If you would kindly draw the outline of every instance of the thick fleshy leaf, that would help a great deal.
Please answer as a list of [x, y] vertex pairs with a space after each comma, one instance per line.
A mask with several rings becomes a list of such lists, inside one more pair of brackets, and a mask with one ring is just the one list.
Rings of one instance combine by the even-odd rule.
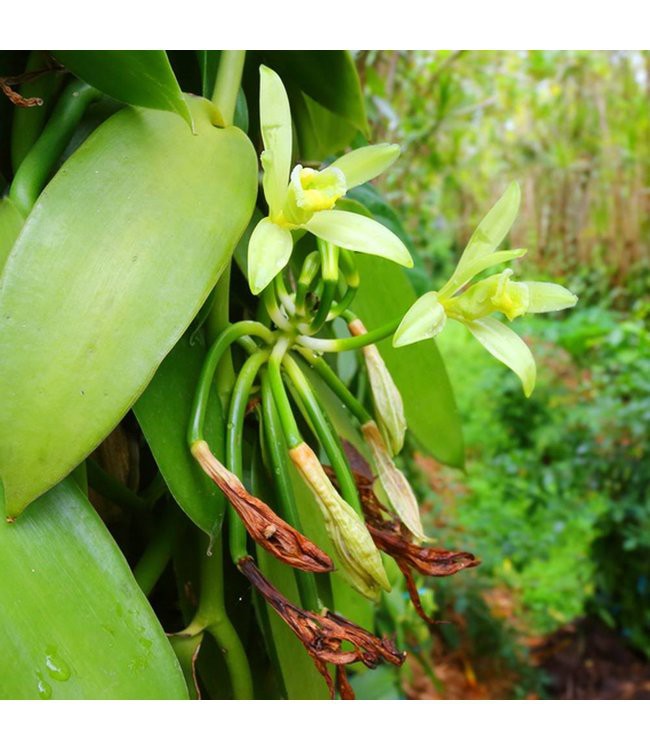
[[347, 121], [323, 107], [310, 97], [296, 87], [289, 90], [289, 95], [298, 144], [299, 162], [321, 162], [349, 146], [358, 131]]
[[[225, 498], [215, 485], [200, 468], [189, 451], [186, 440], [186, 433], [190, 418], [194, 393], [198, 382], [207, 349], [201, 340], [190, 344], [191, 333], [187, 332], [162, 362], [154, 377], [133, 407], [136, 416], [164, 479], [178, 504], [193, 522], [210, 536], [219, 531], [225, 510]], [[223, 440], [223, 429], [221, 416], [215, 408], [210, 408], [206, 419], [205, 436], [219, 456], [224, 454], [219, 447]]]
[[526, 254], [527, 249], [515, 249], [511, 250], [494, 252], [458, 266], [449, 280], [438, 292], [439, 296], [450, 297], [477, 275], [488, 268], [519, 258]]
[[434, 292], [429, 292], [417, 300], [408, 311], [402, 320], [394, 336], [393, 341], [394, 346], [401, 347], [427, 339], [434, 338], [442, 329], [446, 322], [445, 309], [438, 300], [438, 294]]
[[346, 249], [385, 258], [406, 267], [412, 267], [413, 262], [408, 250], [401, 240], [391, 231], [375, 220], [362, 215], [345, 211], [329, 210], [316, 212], [305, 226], [308, 230], [320, 238]]
[[479, 224], [469, 241], [462, 255], [454, 274], [441, 293], [445, 293], [448, 288], [461, 286], [456, 283], [456, 277], [466, 275], [465, 267], [478, 259], [493, 253], [503, 240], [512, 227], [519, 209], [521, 194], [520, 187], [516, 182], [512, 182], [497, 202]]
[[3, 645], [0, 651], [0, 699], [182, 699], [188, 696], [180, 667], [157, 619], [110, 534], [73, 480], [69, 477], [51, 490], [13, 525], [0, 522], [0, 639]]
[[266, 217], [257, 224], [249, 240], [247, 266], [250, 287], [254, 294], [258, 294], [266, 288], [271, 281], [287, 264], [290, 258], [293, 246], [291, 231], [274, 223], [270, 218]]
[[190, 323], [217, 280], [252, 212], [257, 189], [256, 155], [250, 142], [239, 129], [213, 127], [209, 102], [194, 98], [191, 102], [198, 133], [194, 136], [180, 119], [169, 113], [125, 108], [101, 125], [55, 175], [36, 203], [8, 259], [0, 282], [0, 358], [4, 365], [0, 388], [0, 478], [4, 484], [7, 515], [15, 515], [70, 471], [111, 431], [145, 388], [159, 364]]
[[265, 66], [260, 66], [260, 124], [264, 148], [261, 158], [264, 171], [263, 180], [264, 193], [269, 207], [270, 215], [274, 216], [281, 211], [288, 185], [291, 166], [292, 138], [292, 129], [290, 108], [287, 94], [281, 79], [273, 70]]
[[529, 302], [527, 312], [532, 313], [540, 313], [557, 311], [573, 307], [578, 302], [578, 297], [569, 290], [558, 284], [543, 282], [519, 282], [525, 284], [529, 292]]
[[345, 176], [348, 190], [375, 178], [391, 166], [396, 160], [400, 153], [400, 147], [395, 144], [376, 144], [353, 150], [334, 161], [331, 166], [336, 167], [342, 171]]
[[261, 54], [268, 64], [280, 73], [285, 80], [291, 80], [313, 99], [327, 109], [343, 118], [367, 135], [368, 129], [365, 107], [365, 99], [354, 61], [349, 51], [339, 50], [299, 50], [297, 51], [265, 51]]
[[[406, 418], [409, 429], [425, 450], [442, 462], [455, 466], [462, 466], [464, 462], [463, 442], [460, 419], [444, 364], [433, 341], [424, 341], [405, 348], [395, 349], [389, 339], [378, 344], [380, 352], [403, 398]], [[354, 311], [369, 330], [405, 314], [415, 300], [415, 294], [404, 272], [387, 261], [361, 256], [356, 259], [362, 282], [354, 302]]]
[[111, 51], [52, 51], [54, 56], [75, 75], [106, 94], [124, 103], [147, 108], [177, 112], [191, 127], [192, 123], [192, 114], [178, 84], [165, 50], [147, 50]]
[[5, 262], [19, 234], [24, 223], [24, 219], [21, 213], [18, 211], [9, 198], [5, 197], [0, 200], [0, 272], [1, 272]]
[[536, 377], [536, 365], [531, 351], [522, 339], [512, 330], [496, 319], [489, 317], [464, 323], [468, 329], [487, 350], [490, 354], [510, 368], [521, 380], [525, 395], [529, 398], [534, 388]]

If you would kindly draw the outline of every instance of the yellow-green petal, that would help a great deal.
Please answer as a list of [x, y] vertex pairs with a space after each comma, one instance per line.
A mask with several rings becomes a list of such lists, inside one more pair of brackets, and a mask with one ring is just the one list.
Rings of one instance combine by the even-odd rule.
[[462, 287], [477, 275], [488, 268], [519, 258], [526, 254], [527, 249], [515, 249], [511, 250], [494, 252], [463, 264], [459, 263], [452, 276], [438, 292], [439, 297], [449, 298]]
[[393, 338], [393, 346], [400, 347], [415, 343], [419, 341], [435, 337], [443, 328], [447, 319], [444, 307], [439, 303], [437, 292], [429, 292], [418, 299], [405, 314]]
[[[519, 186], [516, 182], [512, 182], [501, 197], [479, 224], [469, 241], [462, 255], [452, 278], [465, 277], [465, 281], [469, 280], [477, 271], [472, 272], [472, 276], [467, 276], [469, 264], [493, 253], [503, 240], [511, 228], [518, 213], [521, 194]], [[456, 282], [454, 287], [458, 289], [462, 284]], [[451, 284], [451, 280], [443, 289], [447, 292], [447, 287]]]
[[521, 380], [525, 395], [529, 397], [533, 391], [536, 379], [536, 365], [531, 351], [522, 339], [512, 330], [494, 318], [487, 317], [482, 319], [464, 322], [468, 329], [487, 350], [490, 354], [510, 368]]
[[292, 236], [289, 230], [274, 223], [268, 218], [264, 218], [257, 224], [249, 240], [248, 253], [248, 275], [250, 288], [254, 294], [258, 294], [265, 289], [271, 281], [287, 264], [291, 255], [293, 244]]
[[306, 224], [305, 228], [315, 235], [326, 241], [343, 248], [354, 251], [386, 258], [405, 267], [413, 267], [413, 262], [407, 248], [395, 234], [378, 222], [365, 216], [345, 211], [329, 210], [318, 211]]
[[395, 144], [377, 144], [360, 148], [350, 152], [337, 159], [331, 166], [340, 169], [345, 176], [348, 190], [375, 178], [391, 166], [400, 155], [400, 147]]
[[528, 287], [529, 295], [529, 303], [527, 312], [532, 313], [540, 313], [557, 311], [572, 307], [577, 303], [578, 297], [569, 290], [558, 284], [543, 282], [519, 282]]
[[271, 69], [263, 65], [260, 68], [260, 123], [264, 150], [261, 156], [262, 165], [264, 170], [263, 187], [271, 216], [275, 216], [281, 211], [288, 185], [291, 163], [292, 139], [292, 128], [289, 101], [285, 88], [279, 76]]

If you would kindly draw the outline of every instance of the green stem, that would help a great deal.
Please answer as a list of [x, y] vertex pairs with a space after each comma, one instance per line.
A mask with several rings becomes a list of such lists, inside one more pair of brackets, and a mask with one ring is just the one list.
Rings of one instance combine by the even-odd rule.
[[324, 352], [340, 352], [358, 349], [386, 338], [395, 332], [401, 321], [400, 317], [362, 335], [339, 339], [321, 339], [303, 335], [297, 336], [296, 341], [299, 345], [314, 350]]
[[201, 589], [199, 606], [192, 623], [182, 632], [192, 636], [206, 629], [215, 640], [221, 649], [230, 676], [234, 698], [242, 700], [253, 699], [253, 688], [251, 671], [245, 651], [237, 633], [227, 614], [224, 598], [224, 588], [222, 534], [214, 539], [211, 555], [203, 555], [201, 565]]
[[292, 315], [295, 314], [295, 304], [286, 286], [282, 271], [274, 278], [275, 290], [278, 297], [288, 315]]
[[[296, 505], [287, 459], [287, 448], [278, 411], [274, 399], [268, 371], [262, 373], [262, 396], [263, 426], [265, 438], [273, 469], [273, 479], [279, 498], [283, 516], [290, 525], [300, 531], [301, 527]], [[303, 607], [317, 612], [321, 609], [315, 580], [313, 574], [297, 570], [294, 571]]]
[[[15, 174], [26, 156], [40, 135], [57, 94], [63, 83], [64, 75], [58, 70], [52, 68], [49, 72], [45, 72], [37, 79], [23, 85], [20, 90], [21, 95], [28, 97], [39, 97], [43, 102], [40, 106], [27, 108], [16, 108], [13, 115], [11, 134], [11, 163]], [[25, 71], [29, 72], [46, 70], [51, 63], [48, 54], [42, 51], [32, 51], [29, 55]]]
[[226, 126], [233, 124], [238, 92], [240, 87], [246, 54], [246, 50], [223, 50], [220, 55], [219, 64], [215, 85], [212, 97], [212, 101], [219, 110]]
[[268, 370], [269, 382], [282, 427], [289, 449], [296, 447], [303, 442], [286, 392], [281, 373], [281, 364], [290, 344], [289, 340], [281, 337], [277, 342], [271, 354], [268, 364]]
[[272, 282], [262, 292], [261, 297], [268, 315], [277, 328], [284, 331], [289, 331], [291, 327], [287, 319], [282, 312], [278, 304], [275, 292], [275, 286]]
[[298, 350], [301, 355], [306, 361], [316, 372], [333, 392], [349, 410], [362, 426], [373, 418], [360, 401], [354, 396], [322, 357], [307, 349], [299, 348]]
[[361, 515], [361, 507], [358, 495], [356, 484], [343, 449], [337, 434], [332, 428], [319, 402], [303, 372], [292, 357], [288, 355], [283, 362], [283, 366], [295, 389], [309, 417], [317, 436], [327, 455], [333, 469], [337, 476], [343, 498]]
[[57, 161], [65, 149], [89, 104], [100, 97], [100, 92], [82, 81], [73, 81], [63, 92], [48, 122], [40, 136], [23, 160], [12, 182], [9, 195], [13, 203], [24, 216], [28, 215], [41, 192], [54, 168]]
[[133, 571], [134, 578], [146, 596], [148, 597], [170, 561], [179, 528], [179, 514], [176, 508], [170, 504], [163, 514], [159, 527], [155, 530], [154, 535], [141, 556]]
[[315, 333], [320, 330], [327, 320], [329, 314], [332, 306], [337, 289], [339, 274], [338, 264], [339, 258], [339, 248], [331, 243], [320, 240], [318, 240], [318, 244], [321, 261], [321, 277], [323, 281], [323, 292], [320, 298], [318, 310], [312, 321], [307, 328], [306, 333], [311, 334]]
[[[231, 263], [229, 261], [214, 289], [214, 301], [206, 319], [206, 333], [208, 342], [212, 343], [229, 325], [230, 317], [230, 297]], [[217, 366], [216, 373], [216, 386], [223, 409], [227, 408], [228, 398], [234, 382], [235, 376], [231, 353], [226, 351]]]
[[[244, 422], [249, 398], [254, 381], [261, 366], [269, 356], [268, 351], [258, 351], [247, 360], [240, 371], [232, 390], [226, 436], [226, 467], [237, 476], [242, 477], [243, 471], [242, 451]], [[244, 524], [233, 507], [229, 502], [228, 509], [230, 554], [235, 565], [248, 555], [247, 546], [247, 534]]]
[[205, 359], [193, 403], [187, 438], [190, 446], [198, 440], [203, 440], [204, 426], [211, 389], [216, 369], [223, 355], [233, 343], [243, 336], [255, 336], [271, 344], [276, 338], [267, 327], [255, 321], [241, 321], [232, 325], [222, 332], [210, 348]]
[[306, 296], [320, 267], [321, 257], [319, 251], [313, 251], [305, 257], [297, 282], [296, 286], [295, 305], [297, 314], [303, 316], [307, 313], [305, 304]]

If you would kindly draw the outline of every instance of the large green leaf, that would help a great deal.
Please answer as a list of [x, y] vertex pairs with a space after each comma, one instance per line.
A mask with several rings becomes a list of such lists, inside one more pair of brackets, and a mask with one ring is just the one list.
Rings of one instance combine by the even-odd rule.
[[0, 199], [0, 272], [1, 272], [5, 262], [19, 234], [24, 222], [23, 216], [15, 207], [9, 198], [5, 198]]
[[299, 51], [267, 51], [260, 53], [264, 61], [287, 81], [293, 81], [310, 97], [327, 109], [341, 117], [364, 133], [368, 134], [368, 126], [365, 108], [365, 100], [353, 58], [348, 51], [338, 50], [301, 50]]
[[160, 50], [132, 51], [53, 51], [53, 55], [75, 75], [101, 91], [118, 100], [132, 105], [154, 109], [172, 111], [181, 115], [188, 124], [192, 125], [192, 114], [178, 84], [165, 51]]
[[[426, 341], [395, 350], [389, 340], [379, 344], [380, 351], [402, 395], [409, 429], [425, 449], [441, 462], [462, 468], [464, 462], [464, 453], [461, 424], [452, 389], [443, 361], [434, 342]], [[369, 329], [404, 315], [415, 300], [415, 294], [403, 270], [384, 259], [367, 257], [357, 254], [356, 259], [361, 277], [361, 284], [353, 305], [354, 311]]]
[[178, 699], [187, 698], [187, 691], [179, 665], [157, 619], [136, 583], [124, 558], [105, 527], [73, 480], [69, 477], [51, 490], [13, 525], [0, 523], [0, 643], [0, 699]]
[[37, 201], [9, 257], [0, 281], [0, 360], [4, 365], [0, 389], [0, 477], [4, 485], [7, 514], [14, 515], [68, 473], [106, 436], [136, 400], [163, 359], [192, 320], [223, 270], [251, 215], [257, 190], [257, 159], [252, 145], [239, 129], [213, 127], [211, 105], [203, 99], [191, 99], [197, 134], [193, 135], [180, 119], [169, 113], [125, 108], [101, 125], [61, 168]]
[[[189, 451], [186, 436], [194, 394], [207, 350], [202, 341], [190, 342], [190, 332], [183, 336], [161, 364], [152, 380], [134, 406], [134, 411], [162, 474], [176, 501], [194, 523], [208, 534], [218, 533], [225, 510], [225, 499], [216, 486], [199, 467]], [[210, 408], [207, 419], [204, 434], [217, 455], [224, 455], [218, 448], [223, 442], [223, 426], [214, 408]]]

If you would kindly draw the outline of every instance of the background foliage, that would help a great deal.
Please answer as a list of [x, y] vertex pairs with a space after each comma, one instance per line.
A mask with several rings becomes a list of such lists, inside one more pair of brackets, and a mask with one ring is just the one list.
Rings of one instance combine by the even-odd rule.
[[[595, 615], [647, 657], [650, 653], [650, 508], [648, 462], [650, 414], [650, 342], [647, 331], [649, 278], [648, 215], [650, 55], [636, 52], [365, 52], [358, 59], [368, 96], [371, 121], [382, 137], [404, 143], [403, 156], [381, 184], [418, 250], [418, 273], [412, 277], [422, 292], [446, 279], [478, 218], [511, 179], [517, 179], [523, 187], [522, 211], [511, 235], [511, 246], [530, 248], [515, 270], [523, 278], [546, 276], [561, 281], [581, 296], [577, 309], [550, 319], [525, 319], [514, 327], [530, 342], [538, 360], [539, 380], [534, 396], [527, 402], [514, 378], [481, 350], [461, 326], [449, 326], [438, 339], [458, 399], [467, 450], [467, 474], [449, 471], [418, 457], [413, 468], [428, 499], [430, 523], [439, 528], [442, 542], [472, 550], [484, 560], [481, 568], [433, 588], [443, 617], [460, 622], [457, 632], [441, 627], [446, 651], [460, 650], [479, 662], [498, 652], [499, 670], [517, 672], [504, 694], [544, 693], [544, 680], [528, 668], [527, 646], [584, 615]], [[437, 651], [438, 674], [445, 674], [446, 658]]]

